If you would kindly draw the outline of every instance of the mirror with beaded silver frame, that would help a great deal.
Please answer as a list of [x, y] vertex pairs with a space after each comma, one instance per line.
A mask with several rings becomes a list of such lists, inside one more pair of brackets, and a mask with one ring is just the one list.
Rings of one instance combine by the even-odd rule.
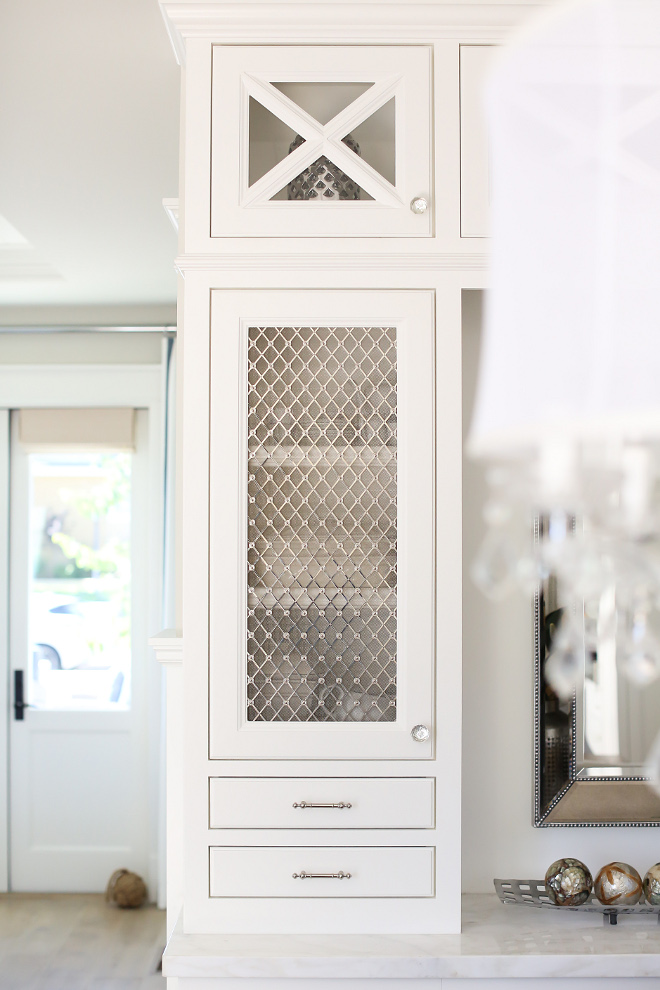
[[[545, 661], [552, 648], [553, 637], [565, 613], [570, 610], [584, 617], [584, 603], [564, 601], [555, 576], [551, 575], [537, 587], [533, 605], [534, 653], [534, 754], [533, 823], [535, 827], [566, 826], [643, 826], [660, 825], [660, 798], [648, 785], [643, 766], [646, 755], [660, 728], [660, 682], [640, 689], [633, 685], [617, 670], [615, 642], [599, 637], [596, 649], [585, 648], [583, 674], [572, 697], [562, 701], [547, 682], [544, 672]], [[546, 521], [542, 516], [534, 520], [534, 541], [537, 545], [543, 538]], [[604, 596], [598, 607], [604, 614], [613, 604]]]

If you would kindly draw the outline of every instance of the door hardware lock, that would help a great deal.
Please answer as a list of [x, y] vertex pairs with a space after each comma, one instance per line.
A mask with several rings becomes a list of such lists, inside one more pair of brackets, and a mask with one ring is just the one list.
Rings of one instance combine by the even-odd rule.
[[24, 670], [14, 670], [14, 702], [13, 704], [15, 721], [24, 720], [24, 710], [33, 706], [24, 701]]

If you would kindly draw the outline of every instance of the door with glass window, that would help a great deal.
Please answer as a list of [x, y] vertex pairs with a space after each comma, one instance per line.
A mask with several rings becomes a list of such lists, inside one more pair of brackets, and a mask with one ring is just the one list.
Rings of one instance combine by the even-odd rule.
[[434, 296], [428, 291], [219, 291], [212, 292], [211, 342], [210, 619], [210, 754], [212, 758], [429, 759], [434, 753]]
[[11, 431], [10, 572], [10, 885], [16, 891], [101, 891], [115, 868], [126, 867], [147, 875], [147, 740], [144, 599], [146, 557], [147, 413], [128, 409], [30, 409], [12, 413]]

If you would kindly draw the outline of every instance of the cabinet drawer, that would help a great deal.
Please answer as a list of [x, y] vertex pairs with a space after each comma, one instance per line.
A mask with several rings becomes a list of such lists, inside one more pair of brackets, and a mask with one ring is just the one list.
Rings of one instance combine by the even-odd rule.
[[214, 897], [432, 897], [434, 890], [434, 851], [432, 847], [324, 847], [312, 846], [290, 847], [225, 847], [210, 848], [210, 895]]
[[[210, 779], [210, 828], [389, 828], [432, 828], [434, 824], [434, 778], [322, 778], [312, 777], [296, 778], [216, 777]], [[310, 807], [330, 804], [345, 807]]]

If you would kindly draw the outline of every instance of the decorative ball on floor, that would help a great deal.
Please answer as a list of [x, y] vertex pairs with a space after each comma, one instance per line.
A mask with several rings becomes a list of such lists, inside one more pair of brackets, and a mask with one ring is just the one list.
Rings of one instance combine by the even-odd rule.
[[577, 906], [587, 901], [593, 887], [593, 879], [590, 872], [584, 863], [574, 858], [565, 858], [554, 862], [547, 871], [545, 877], [546, 890], [552, 902], [560, 906]]
[[118, 869], [111, 875], [106, 891], [105, 898], [107, 902], [115, 903], [119, 908], [138, 908], [145, 902], [147, 895], [147, 889], [142, 877], [126, 869]]
[[643, 891], [645, 899], [649, 904], [656, 905], [660, 905], [660, 863], [656, 863], [655, 865], [651, 866], [644, 876], [643, 883]]
[[594, 891], [596, 897], [603, 905], [631, 905], [637, 903], [643, 896], [642, 880], [638, 872], [629, 864], [616, 861], [607, 864], [601, 868], [595, 880]]

